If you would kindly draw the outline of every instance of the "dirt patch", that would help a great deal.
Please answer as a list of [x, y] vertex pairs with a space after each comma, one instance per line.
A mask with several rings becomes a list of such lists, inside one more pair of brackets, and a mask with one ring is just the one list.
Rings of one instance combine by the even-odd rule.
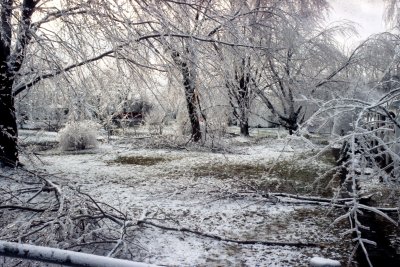
[[171, 160], [161, 157], [153, 157], [133, 156], [119, 156], [118, 158], [114, 160], [109, 162], [110, 163], [115, 163], [129, 165], [152, 166], [162, 162], [170, 161]]

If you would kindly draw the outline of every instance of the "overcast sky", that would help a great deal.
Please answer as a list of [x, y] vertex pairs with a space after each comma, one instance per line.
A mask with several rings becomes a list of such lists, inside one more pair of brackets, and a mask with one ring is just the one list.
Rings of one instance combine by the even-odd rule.
[[380, 32], [385, 31], [385, 26], [383, 18], [384, 8], [384, 0], [328, 0], [332, 8], [328, 21], [349, 20], [354, 21], [357, 25], [357, 29], [360, 35], [354, 39], [347, 42], [358, 42], [368, 37], [369, 35]]

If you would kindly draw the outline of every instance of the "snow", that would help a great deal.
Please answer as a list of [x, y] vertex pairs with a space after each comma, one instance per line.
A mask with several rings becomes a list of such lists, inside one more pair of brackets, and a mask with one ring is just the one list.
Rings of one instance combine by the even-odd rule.
[[38, 131], [34, 130], [19, 130], [20, 140], [22, 143], [27, 144], [39, 144], [48, 142], [53, 143], [57, 142], [57, 139], [58, 133], [56, 132]]
[[[330, 207], [317, 207], [305, 204], [275, 202], [256, 195], [241, 194], [248, 181], [238, 177], [217, 178], [213, 173], [198, 175], [196, 168], [204, 169], [239, 164], [254, 166], [263, 166], [269, 162], [284, 159], [290, 159], [294, 154], [305, 150], [304, 144], [296, 143], [288, 143], [283, 139], [266, 139], [254, 141], [254, 138], [233, 138], [224, 141], [229, 149], [227, 153], [216, 153], [193, 149], [177, 150], [166, 148], [155, 148], [140, 145], [146, 140], [127, 139], [101, 144], [98, 148], [80, 153], [66, 153], [55, 149], [39, 152], [40, 162], [33, 162], [26, 160], [25, 164], [52, 173], [59, 185], [74, 185], [98, 200], [114, 206], [138, 220], [145, 215], [146, 219], [161, 225], [178, 228], [183, 227], [206, 233], [237, 240], [256, 240], [288, 242], [306, 242], [328, 244], [321, 247], [309, 247], [246, 245], [223, 242], [189, 233], [168, 231], [145, 225], [136, 229], [132, 242], [137, 245], [133, 254], [134, 260], [159, 265], [187, 266], [307, 266], [312, 255], [320, 255], [340, 260], [346, 257], [341, 240], [335, 231], [328, 227], [331, 221], [328, 217], [324, 216]], [[124, 164], [113, 162], [120, 156], [138, 157], [159, 157], [165, 160], [149, 166]], [[261, 175], [266, 179], [275, 179], [266, 173]]]
[[339, 261], [328, 259], [320, 257], [313, 257], [310, 262], [310, 266], [313, 267], [340, 267], [341, 265]]

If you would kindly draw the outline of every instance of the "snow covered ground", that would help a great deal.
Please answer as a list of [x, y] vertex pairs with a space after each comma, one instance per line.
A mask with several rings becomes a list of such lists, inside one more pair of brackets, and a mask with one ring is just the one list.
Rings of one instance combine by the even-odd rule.
[[[318, 206], [295, 201], [281, 201], [277, 198], [269, 198], [264, 195], [275, 188], [259, 185], [280, 179], [271, 174], [270, 168], [271, 164], [285, 160], [291, 161], [296, 154], [306, 151], [304, 144], [293, 142], [289, 144], [278, 137], [264, 139], [236, 137], [225, 140], [224, 146], [229, 149], [216, 152], [194, 147], [174, 149], [169, 147], [146, 145], [147, 139], [124, 139], [101, 144], [97, 149], [74, 153], [61, 152], [56, 148], [40, 152], [38, 156], [41, 160], [30, 161], [26, 158], [24, 163], [33, 168], [43, 169], [57, 177], [57, 183], [73, 185], [88, 193], [98, 200], [114, 206], [137, 220], [145, 218], [149, 222], [171, 228], [183, 228], [195, 231], [195, 233], [162, 229], [145, 223], [136, 230], [132, 242], [137, 246], [132, 260], [167, 266], [308, 266], [311, 258], [318, 256], [344, 261], [348, 256], [347, 243], [338, 236], [341, 229], [329, 227], [335, 215], [328, 206]], [[28, 139], [36, 136], [40, 141], [55, 142], [56, 135], [50, 133], [34, 134], [30, 132], [21, 132], [22, 138]], [[241, 244], [219, 240], [209, 237], [212, 235], [232, 240], [247, 241], [260, 241], [259, 244]], [[286, 245], [274, 245], [262, 244], [262, 241], [289, 243]], [[306, 243], [316, 245], [312, 246], [300, 245]], [[206, 234], [202, 236], [196, 232]]]

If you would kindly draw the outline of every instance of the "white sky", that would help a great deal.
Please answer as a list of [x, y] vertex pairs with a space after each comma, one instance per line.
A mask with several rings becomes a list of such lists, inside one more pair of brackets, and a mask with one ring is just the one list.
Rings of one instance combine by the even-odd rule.
[[329, 22], [337, 21], [342, 20], [348, 20], [352, 21], [356, 23], [357, 29], [359, 36], [354, 37], [352, 40], [341, 40], [343, 38], [338, 38], [347, 45], [351, 45], [365, 39], [372, 34], [373, 34], [385, 31], [385, 24], [383, 19], [384, 9], [385, 9], [384, 0], [328, 0], [332, 7], [328, 21]]

